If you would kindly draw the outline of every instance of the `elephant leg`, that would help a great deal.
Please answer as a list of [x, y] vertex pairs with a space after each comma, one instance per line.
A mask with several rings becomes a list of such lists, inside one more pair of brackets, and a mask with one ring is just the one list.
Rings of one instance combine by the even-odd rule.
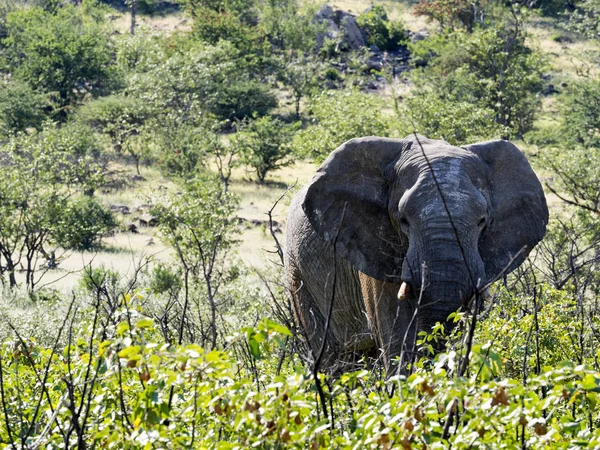
[[308, 288], [298, 276], [292, 276], [290, 286], [295, 319], [300, 329], [310, 348], [310, 352], [313, 358], [318, 358], [321, 351], [322, 353], [320, 364], [321, 367], [327, 367], [334, 363], [339, 352], [339, 343], [335, 337], [333, 332], [331, 326], [326, 330], [326, 318], [317, 306], [318, 304]]
[[414, 358], [415, 352], [416, 317], [414, 317], [414, 309], [407, 300], [398, 300], [399, 284], [380, 281], [359, 272], [359, 278], [367, 315], [370, 319], [370, 324], [376, 337], [378, 346], [382, 353], [384, 364], [389, 373], [394, 369], [393, 360], [400, 356], [403, 366]]

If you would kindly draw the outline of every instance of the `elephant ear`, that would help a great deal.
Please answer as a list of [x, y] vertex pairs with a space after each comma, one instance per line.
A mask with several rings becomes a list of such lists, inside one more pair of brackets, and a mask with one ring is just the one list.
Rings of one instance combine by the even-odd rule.
[[336, 252], [363, 273], [379, 280], [397, 282], [400, 278], [404, 254], [399, 235], [393, 228], [388, 210], [388, 196], [389, 186], [384, 174], [393, 167], [399, 155], [411, 146], [410, 141], [372, 137], [366, 137], [348, 141], [335, 150], [321, 166], [309, 184], [303, 203], [304, 210], [313, 228], [330, 243], [335, 245]]
[[491, 281], [501, 274], [510, 272], [516, 268], [524, 261], [531, 250], [544, 236], [548, 219], [548, 210], [542, 186], [526, 158], [516, 146], [506, 140], [496, 140], [472, 145], [465, 147], [479, 156], [490, 168], [490, 198], [492, 207], [488, 224], [481, 237], [479, 246], [480, 254], [484, 263], [487, 277]]

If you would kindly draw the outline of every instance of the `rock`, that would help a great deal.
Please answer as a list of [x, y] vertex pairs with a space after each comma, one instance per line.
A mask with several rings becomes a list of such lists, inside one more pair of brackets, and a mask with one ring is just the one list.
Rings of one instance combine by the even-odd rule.
[[157, 218], [153, 216], [146, 215], [139, 218], [138, 219], [140, 226], [149, 227], [147, 226], [153, 227], [157, 226], [159, 222]]
[[410, 41], [413, 43], [424, 40], [430, 36], [430, 32], [426, 29], [422, 29], [410, 35]]
[[362, 31], [357, 24], [356, 20], [353, 16], [349, 14], [345, 14], [340, 21], [340, 27], [343, 33], [343, 39], [351, 50], [358, 50], [366, 45], [365, 37]]
[[549, 96], [553, 94], [557, 93], [557, 92], [554, 85], [552, 84], [548, 84], [543, 90], [541, 94], [545, 96]]
[[323, 5], [315, 14], [315, 19], [329, 19], [333, 20], [335, 13], [333, 9], [330, 5]]
[[151, 246], [155, 245], [155, 241], [154, 243], [153, 238], [151, 238], [147, 240], [145, 245], [147, 246]]
[[109, 207], [110, 211], [114, 212], [118, 212], [121, 213], [125, 215], [130, 214], [130, 210], [128, 206], [124, 205], [120, 205], [112, 204]]
[[146, 181], [146, 180], [143, 176], [139, 175], [135, 174], [137, 175], [132, 176], [132, 181], [137, 182], [142, 181]]
[[127, 231], [132, 233], [137, 234], [138, 233], [137, 226], [133, 223], [131, 223], [127, 225]]
[[369, 47], [369, 51], [372, 53], [377, 54], [381, 53], [381, 51], [379, 47], [375, 45], [370, 45]]
[[383, 66], [383, 60], [379, 58], [371, 58], [366, 61], [366, 66], [368, 71], [370, 70], [374, 70], [378, 71], [382, 70]]

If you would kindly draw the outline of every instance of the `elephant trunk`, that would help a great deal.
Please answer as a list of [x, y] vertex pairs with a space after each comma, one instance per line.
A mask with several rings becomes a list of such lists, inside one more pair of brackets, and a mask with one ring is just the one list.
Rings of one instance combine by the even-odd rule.
[[418, 308], [418, 331], [430, 332], [432, 327], [438, 322], [445, 323], [448, 330], [447, 319], [450, 314], [467, 305], [485, 279], [485, 272], [475, 242], [469, 246], [467, 241], [462, 243], [462, 251], [454, 239], [447, 238], [429, 241], [427, 247], [423, 246], [411, 254], [410, 249], [405, 266], [403, 272], [403, 279], [407, 286], [401, 289], [407, 297], [407, 291], [411, 291], [411, 297], [415, 307]]

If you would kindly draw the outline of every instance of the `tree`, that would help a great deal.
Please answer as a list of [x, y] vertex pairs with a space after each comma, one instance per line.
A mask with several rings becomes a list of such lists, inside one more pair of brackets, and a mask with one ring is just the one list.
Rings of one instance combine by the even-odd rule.
[[289, 157], [293, 150], [291, 143], [294, 133], [300, 124], [288, 125], [279, 120], [266, 116], [248, 122], [242, 125], [235, 137], [235, 144], [238, 148], [243, 162], [253, 168], [260, 183], [264, 182], [267, 174], [272, 171], [288, 165], [293, 162]]
[[79, 196], [69, 199], [61, 208], [60, 214], [57, 221], [52, 224], [52, 240], [64, 249], [88, 250], [97, 245], [101, 237], [106, 233], [114, 228], [117, 224], [113, 214], [97, 201], [95, 198], [86, 196]]
[[185, 302], [179, 336], [181, 341], [185, 316], [188, 312], [189, 291], [193, 283], [202, 285], [206, 295], [205, 299], [209, 308], [209, 323], [207, 327], [200, 330], [202, 339], [201, 344], [208, 343], [214, 349], [217, 342], [217, 319], [219, 291], [227, 277], [225, 263], [227, 255], [235, 242], [233, 238], [236, 224], [231, 216], [237, 207], [237, 199], [231, 194], [224, 191], [218, 179], [210, 177], [196, 177], [184, 180], [181, 193], [165, 195], [154, 202], [155, 206], [150, 212], [159, 220], [159, 229], [165, 241], [174, 248], [184, 275], [184, 286]]
[[290, 51], [294, 54], [307, 54], [313, 51], [316, 45], [316, 37], [321, 27], [314, 19], [314, 11], [310, 8], [305, 11], [301, 11], [296, 0], [262, 0], [258, 2], [259, 17], [260, 19], [259, 26], [267, 37], [269, 41], [276, 49], [285, 53]]
[[92, 100], [82, 105], [77, 112], [77, 118], [87, 124], [103, 132], [108, 135], [115, 151], [120, 152], [129, 137], [139, 135], [144, 124], [152, 115], [153, 113], [147, 104], [135, 98], [121, 95], [112, 95]]
[[191, 48], [181, 52], [177, 52], [150, 72], [134, 75], [127, 90], [128, 95], [153, 106], [155, 111], [160, 111], [163, 115], [174, 114], [171, 120], [186, 123], [202, 120], [207, 112], [222, 120], [240, 119], [256, 113], [263, 115], [278, 104], [276, 97], [262, 81], [260, 64], [250, 58], [246, 60], [243, 53], [229, 42], [222, 41], [214, 46], [193, 44]]
[[26, 83], [19, 81], [10, 81], [0, 84], [0, 133], [5, 134], [12, 132], [19, 132], [27, 130], [28, 128], [41, 129], [43, 121], [47, 118], [46, 111], [50, 109], [52, 105], [48, 95], [37, 92]]
[[367, 44], [376, 46], [382, 50], [391, 51], [396, 50], [408, 42], [407, 35], [402, 22], [394, 22], [389, 20], [385, 8], [380, 5], [373, 5], [365, 12], [357, 17], [357, 23], [365, 32], [367, 36]]
[[590, 39], [598, 40], [600, 36], [600, 4], [595, 0], [582, 0], [575, 2], [575, 8], [573, 12], [567, 15], [567, 28], [581, 34]]
[[522, 23], [516, 20], [489, 28], [478, 27], [470, 34], [460, 31], [447, 32], [431, 40], [421, 41], [415, 45], [415, 54], [424, 55], [433, 52], [436, 56], [430, 58], [426, 69], [413, 72], [412, 77], [423, 89], [437, 92], [440, 99], [477, 104], [495, 111], [495, 122], [507, 130], [505, 138], [511, 135], [521, 135], [532, 128], [534, 118], [541, 101], [539, 95], [544, 85], [542, 76], [545, 65], [545, 59], [526, 45], [526, 35], [522, 28]]
[[455, 100], [448, 98], [441, 98], [438, 92], [427, 90], [417, 90], [414, 95], [408, 98], [402, 108], [398, 110], [400, 135], [407, 135], [416, 131], [434, 139], [443, 139], [454, 145], [462, 145], [478, 141], [491, 139], [505, 134], [505, 129], [495, 122], [495, 111], [481, 102], [470, 102]]
[[595, 78], [589, 77], [570, 83], [567, 89], [559, 99], [559, 105], [562, 115], [562, 119], [559, 136], [564, 142], [563, 147], [568, 147], [568, 144], [590, 148], [600, 149], [600, 81]]
[[316, 86], [316, 76], [321, 66], [316, 59], [309, 55], [298, 55], [297, 57], [288, 59], [282, 57], [279, 62], [279, 68], [278, 77], [292, 92], [294, 98], [296, 119], [300, 119], [300, 104], [302, 99], [312, 87]]
[[389, 123], [381, 112], [384, 106], [380, 98], [361, 92], [357, 89], [341, 91], [324, 91], [312, 97], [308, 105], [308, 116], [310, 120], [310, 126], [298, 132], [294, 140], [294, 147], [301, 153], [307, 156], [321, 161], [332, 151], [347, 140], [357, 137], [373, 135], [380, 136], [388, 136], [390, 132]]
[[99, 12], [93, 10], [93, 6], [79, 7], [68, 5], [51, 13], [39, 8], [27, 8], [10, 13], [7, 18], [8, 36], [3, 42], [6, 47], [5, 56], [11, 71], [15, 77], [27, 82], [34, 88], [40, 88], [47, 92], [56, 94], [60, 117], [65, 119], [68, 108], [90, 94], [94, 95], [110, 85], [114, 74], [113, 50]]

